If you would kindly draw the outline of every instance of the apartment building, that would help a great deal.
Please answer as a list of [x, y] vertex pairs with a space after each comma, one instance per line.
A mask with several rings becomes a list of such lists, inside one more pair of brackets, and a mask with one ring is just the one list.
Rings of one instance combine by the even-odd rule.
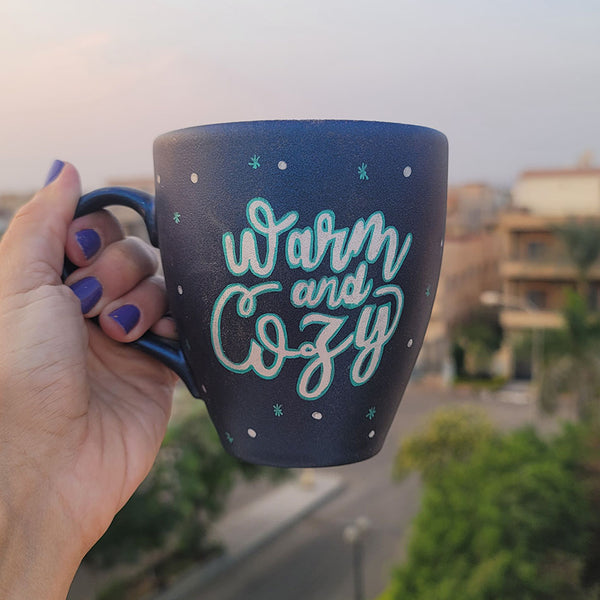
[[482, 231], [458, 236], [447, 234], [445, 241], [441, 272], [434, 306], [417, 367], [421, 371], [441, 373], [445, 369], [450, 367], [451, 338], [453, 328], [468, 319], [480, 306], [480, 298], [483, 291], [498, 289], [500, 281], [498, 268], [499, 262], [499, 248], [497, 236], [493, 228], [489, 228]]
[[500, 250], [495, 225], [497, 213], [508, 201], [508, 194], [482, 183], [474, 183], [450, 187], [448, 193], [447, 220], [443, 259], [436, 297], [430, 321], [416, 368], [417, 372], [442, 374], [449, 379], [452, 374], [444, 372], [451, 368], [450, 352], [452, 329], [465, 320], [480, 306], [480, 297], [483, 290], [500, 290], [499, 265]]
[[[503, 306], [501, 312], [501, 323], [504, 329], [506, 350], [514, 348], [523, 334], [538, 330], [560, 327], [562, 323], [561, 310], [564, 304], [564, 293], [566, 288], [575, 288], [578, 274], [576, 268], [570, 260], [557, 228], [570, 221], [600, 220], [600, 169], [588, 167], [569, 169], [525, 171], [514, 185], [512, 210], [501, 215], [498, 224], [501, 246], [500, 276], [502, 280]], [[596, 264], [589, 270], [591, 303], [600, 308], [600, 264]], [[513, 357], [507, 366], [508, 374], [515, 374], [517, 366]]]

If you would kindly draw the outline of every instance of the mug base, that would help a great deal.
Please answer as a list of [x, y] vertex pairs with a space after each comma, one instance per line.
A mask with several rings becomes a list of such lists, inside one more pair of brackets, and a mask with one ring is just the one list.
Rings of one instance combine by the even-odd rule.
[[264, 466], [282, 468], [321, 468], [347, 465], [365, 461], [375, 456], [381, 451], [382, 444], [362, 452], [356, 453], [332, 454], [325, 454], [317, 456], [311, 455], [272, 455], [267, 456], [247, 454], [249, 453], [237, 454], [233, 448], [225, 446], [226, 451], [237, 459], [253, 464]]

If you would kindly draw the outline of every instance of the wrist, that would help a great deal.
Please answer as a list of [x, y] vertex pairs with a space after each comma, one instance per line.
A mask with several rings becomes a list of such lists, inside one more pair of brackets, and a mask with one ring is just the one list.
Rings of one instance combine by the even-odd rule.
[[0, 494], [0, 599], [5, 600], [17, 600], [35, 598], [46, 600], [64, 600], [81, 559], [77, 552], [77, 546], [69, 536], [61, 520], [52, 509], [52, 502], [32, 502], [31, 496], [27, 502], [7, 501], [6, 494]]

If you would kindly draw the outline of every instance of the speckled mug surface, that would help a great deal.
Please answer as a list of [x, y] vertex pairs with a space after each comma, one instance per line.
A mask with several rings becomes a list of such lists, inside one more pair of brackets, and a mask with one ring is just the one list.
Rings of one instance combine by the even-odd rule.
[[194, 395], [203, 399], [226, 450], [249, 462], [290, 467], [326, 466], [361, 461], [379, 452], [393, 419], [422, 344], [435, 296], [443, 249], [447, 186], [447, 139], [439, 131], [417, 126], [381, 122], [327, 121], [264, 121], [206, 125], [163, 134], [154, 143], [156, 198], [130, 190], [104, 189], [82, 198], [80, 214], [114, 203], [130, 205], [144, 216], [152, 242], [160, 247], [171, 312], [178, 326], [180, 346], [149, 336], [139, 346], [165, 362], [180, 374]]

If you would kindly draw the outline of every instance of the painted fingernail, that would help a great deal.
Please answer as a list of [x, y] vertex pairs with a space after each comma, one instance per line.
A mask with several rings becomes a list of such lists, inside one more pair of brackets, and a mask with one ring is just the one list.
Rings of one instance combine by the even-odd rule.
[[55, 160], [52, 164], [45, 180], [44, 187], [48, 185], [58, 178], [65, 164], [62, 160]]
[[75, 294], [79, 299], [81, 303], [81, 310], [83, 314], [88, 313], [96, 304], [102, 296], [103, 290], [99, 281], [94, 277], [87, 277], [74, 283], [70, 287]]
[[126, 304], [111, 312], [109, 316], [119, 324], [127, 334], [136, 326], [140, 318], [140, 310], [134, 305], [130, 304]]
[[97, 253], [101, 246], [101, 239], [98, 233], [92, 229], [83, 229], [75, 234], [77, 242], [84, 254], [86, 259], [90, 259]]

